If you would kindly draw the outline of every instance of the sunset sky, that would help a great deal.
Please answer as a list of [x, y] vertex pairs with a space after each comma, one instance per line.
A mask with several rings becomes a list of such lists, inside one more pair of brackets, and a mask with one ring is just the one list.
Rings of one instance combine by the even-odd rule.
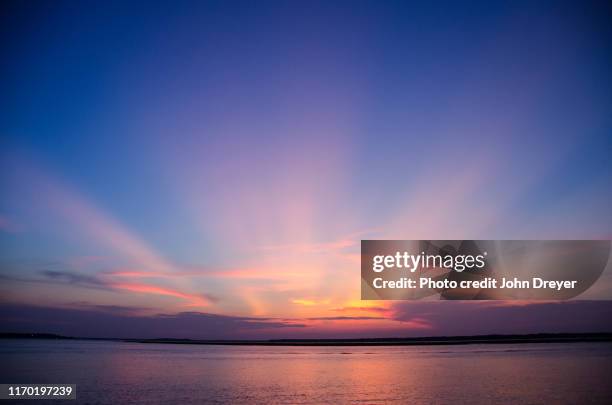
[[[612, 303], [591, 301], [552, 303], [360, 301], [359, 241], [365, 239], [612, 239], [612, 30], [610, 10], [603, 2], [481, 2], [408, 5], [390, 1], [256, 2], [218, 1], [139, 2], [13, 1], [1, 4], [0, 125], [0, 331], [52, 332], [79, 336], [240, 338], [394, 336], [612, 330]], [[599, 288], [611, 292], [612, 276], [607, 274]]]

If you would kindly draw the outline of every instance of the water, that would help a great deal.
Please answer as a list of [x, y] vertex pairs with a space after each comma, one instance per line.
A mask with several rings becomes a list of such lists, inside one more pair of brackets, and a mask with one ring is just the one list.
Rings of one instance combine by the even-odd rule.
[[78, 401], [65, 403], [118, 404], [130, 402], [146, 404], [167, 403], [392, 403], [430, 404], [435, 403], [483, 404], [498, 403], [527, 403], [538, 404], [561, 403], [612, 403], [612, 343], [598, 343], [387, 347], [268, 347], [146, 344], [94, 341], [59, 341], [3, 340], [0, 344], [0, 383], [76, 383]]

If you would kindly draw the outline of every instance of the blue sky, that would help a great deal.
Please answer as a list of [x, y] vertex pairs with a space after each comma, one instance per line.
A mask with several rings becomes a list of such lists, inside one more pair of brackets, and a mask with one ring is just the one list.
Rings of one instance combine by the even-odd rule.
[[1, 89], [0, 262], [5, 302], [74, 308], [75, 303], [147, 308], [150, 313], [181, 313], [185, 306], [225, 316], [310, 318], [333, 315], [336, 308], [358, 307], [358, 241], [363, 238], [430, 239], [610, 238], [612, 231], [612, 167], [610, 163], [612, 112], [610, 9], [602, 2], [287, 2], [93, 2], [3, 3]]

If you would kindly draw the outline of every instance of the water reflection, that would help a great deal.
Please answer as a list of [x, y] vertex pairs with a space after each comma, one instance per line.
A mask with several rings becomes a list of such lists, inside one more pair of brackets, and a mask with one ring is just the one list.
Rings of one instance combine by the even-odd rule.
[[457, 403], [583, 403], [611, 403], [612, 396], [607, 377], [612, 373], [612, 345], [604, 343], [445, 346], [423, 347], [244, 347], [163, 345], [86, 341], [29, 341], [9, 340], [0, 345], [1, 383], [77, 383], [78, 402], [109, 404], [132, 402], [137, 403], [319, 403], [323, 402], [412, 403], [452, 402]]

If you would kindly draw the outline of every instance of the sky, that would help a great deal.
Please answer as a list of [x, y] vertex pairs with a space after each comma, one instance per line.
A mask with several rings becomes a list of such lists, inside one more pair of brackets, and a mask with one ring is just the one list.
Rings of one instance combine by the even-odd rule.
[[[76, 336], [233, 338], [411, 336], [453, 334], [612, 331], [612, 303], [585, 300], [560, 303], [360, 301], [359, 241], [365, 239], [612, 239], [612, 40], [611, 9], [605, 2], [490, 2], [298, 1], [48, 2], [4, 1], [0, 15], [0, 54], [0, 317], [3, 331], [51, 332]], [[598, 289], [612, 292], [612, 276]]]

